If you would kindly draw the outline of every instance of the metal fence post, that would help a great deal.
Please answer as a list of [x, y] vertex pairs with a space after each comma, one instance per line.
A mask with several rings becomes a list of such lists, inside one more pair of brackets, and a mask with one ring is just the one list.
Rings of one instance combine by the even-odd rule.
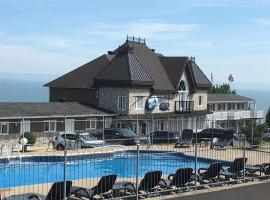
[[[67, 150], [66, 146], [67, 148], [66, 135], [66, 131], [65, 132], [65, 141], [64, 156], [64, 169], [63, 171], [64, 175], [63, 173], [64, 177], [64, 194], [63, 198], [64, 197], [63, 199], [65, 200], [66, 198], [66, 183], [67, 169], [66, 170], [67, 164]], [[66, 129], [67, 130], [66, 128], [67, 124], [66, 117], [65, 118], [65, 131]]]
[[103, 142], [102, 143], [102, 147], [104, 147], [104, 143], [105, 142], [104, 138], [105, 140], [104, 136], [105, 122], [105, 118], [103, 115], [102, 129], [102, 138]]
[[197, 152], [197, 117], [195, 117], [196, 122], [195, 125], [195, 133], [196, 131], [195, 138], [195, 190], [197, 190], [197, 159], [198, 161]]
[[138, 192], [139, 188], [139, 185], [138, 187], [139, 181], [139, 151], [140, 143], [138, 140], [136, 144], [137, 148], [137, 152], [136, 163], [136, 200], [140, 199], [139, 198], [139, 194], [138, 196], [139, 190]]
[[243, 162], [244, 162], [243, 165], [243, 182], [245, 183], [246, 182], [245, 179], [246, 178], [245, 175], [245, 171], [246, 167], [245, 169], [246, 165], [246, 160], [245, 162], [246, 154], [246, 139], [244, 136], [244, 142], [243, 155], [243, 159], [244, 157]]
[[[24, 116], [22, 120], [23, 121], [22, 124], [22, 138], [24, 138], [25, 130], [25, 125]], [[24, 153], [24, 149], [25, 147], [23, 146], [27, 144], [24, 144], [24, 141], [22, 145], [21, 143], [22, 149], [23, 154]]]

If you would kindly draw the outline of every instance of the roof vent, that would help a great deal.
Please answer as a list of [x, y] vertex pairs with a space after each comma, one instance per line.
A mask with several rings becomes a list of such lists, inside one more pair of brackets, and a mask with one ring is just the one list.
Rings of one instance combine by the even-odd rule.
[[155, 49], [151, 49], [153, 53], [154, 52], [155, 54]]
[[133, 36], [131, 37], [132, 36], [127, 36], [126, 42], [127, 41], [128, 42], [129, 41], [138, 43], [142, 44], [146, 44], [145, 39], [139, 38], [141, 37], [137, 38]]
[[114, 55], [113, 51], [108, 51], [109, 56], [110, 55]]

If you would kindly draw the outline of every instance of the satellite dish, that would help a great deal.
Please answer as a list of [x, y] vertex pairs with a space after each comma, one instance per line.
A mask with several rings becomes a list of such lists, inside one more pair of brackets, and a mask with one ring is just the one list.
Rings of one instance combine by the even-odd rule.
[[21, 138], [20, 143], [22, 145], [26, 145], [28, 142], [27, 138]]
[[150, 111], [152, 111], [156, 108], [158, 100], [157, 96], [150, 96], [146, 101], [145, 108]]

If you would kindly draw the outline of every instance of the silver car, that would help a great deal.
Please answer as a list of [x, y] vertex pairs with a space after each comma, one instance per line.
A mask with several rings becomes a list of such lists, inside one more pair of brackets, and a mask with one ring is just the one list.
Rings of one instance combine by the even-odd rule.
[[66, 146], [66, 149], [85, 148], [90, 148], [103, 146], [105, 142], [103, 140], [99, 140], [97, 139], [93, 136], [88, 133], [82, 133], [78, 134], [74, 133], [59, 133], [54, 139], [53, 144], [54, 148], [58, 150], [64, 150]]

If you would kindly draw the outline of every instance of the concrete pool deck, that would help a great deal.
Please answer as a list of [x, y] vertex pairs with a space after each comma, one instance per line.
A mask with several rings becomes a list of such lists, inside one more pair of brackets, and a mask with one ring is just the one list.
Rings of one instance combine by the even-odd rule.
[[[212, 149], [208, 146], [198, 146], [197, 153], [198, 157], [202, 157], [212, 159], [222, 160], [226, 160], [231, 161], [238, 157], [243, 157], [244, 155], [248, 158], [247, 163], [252, 165], [270, 162], [270, 152], [253, 150], [246, 150], [245, 153], [242, 149], [236, 148], [228, 148], [223, 150], [217, 149]], [[108, 146], [100, 148], [92, 148], [84, 149], [68, 150], [67, 155], [91, 154], [104, 153], [109, 153], [117, 151], [136, 150], [136, 146]], [[153, 145], [149, 148], [143, 145], [140, 146], [140, 150], [157, 151], [161, 151], [165, 152], [168, 151], [181, 152], [187, 155], [195, 156], [195, 147], [185, 148], [174, 148], [174, 144], [170, 144], [168, 145]], [[63, 151], [56, 151], [51, 148], [47, 149], [42, 148], [42, 149], [36, 148], [27, 152], [19, 154], [23, 157], [26, 156], [51, 156], [56, 155], [61, 156], [65, 155]], [[18, 156], [15, 152], [13, 156]], [[270, 145], [269, 148], [270, 151]]]

